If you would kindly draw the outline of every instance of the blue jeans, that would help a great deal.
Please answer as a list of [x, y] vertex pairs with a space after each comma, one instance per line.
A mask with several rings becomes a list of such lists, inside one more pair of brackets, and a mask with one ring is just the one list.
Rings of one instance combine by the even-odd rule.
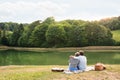
[[75, 71], [79, 69], [77, 68], [69, 67], [70, 72], [71, 71]]

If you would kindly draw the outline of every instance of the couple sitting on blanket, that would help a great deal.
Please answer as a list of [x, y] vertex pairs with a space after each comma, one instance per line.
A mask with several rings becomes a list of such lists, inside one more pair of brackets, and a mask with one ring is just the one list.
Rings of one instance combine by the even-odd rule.
[[74, 56], [72, 55], [70, 56], [69, 63], [69, 71], [73, 72], [79, 70], [84, 71], [86, 69], [87, 65], [87, 59], [85, 55], [84, 57], [84, 51], [79, 50], [81, 51], [77, 52], [76, 52]]

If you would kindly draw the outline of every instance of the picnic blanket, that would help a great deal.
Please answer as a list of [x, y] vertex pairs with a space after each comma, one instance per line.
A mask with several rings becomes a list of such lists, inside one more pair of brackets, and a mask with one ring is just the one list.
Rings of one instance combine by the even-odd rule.
[[97, 71], [101, 71], [106, 69], [106, 66], [102, 63], [97, 63], [93, 66], [86, 66], [88, 67], [84, 70], [77, 70], [72, 72], [68, 70], [70, 69], [68, 69], [66, 70], [62, 68], [52, 68], [51, 71], [54, 72], [62, 72], [66, 74], [81, 73], [82, 72], [90, 71], [94, 71], [92, 70]]
[[64, 72], [62, 73], [68, 74], [79, 73], [89, 71], [95, 70], [95, 67], [93, 66], [89, 66], [84, 70], [80, 70], [74, 71], [72, 72], [68, 70], [64, 70]]

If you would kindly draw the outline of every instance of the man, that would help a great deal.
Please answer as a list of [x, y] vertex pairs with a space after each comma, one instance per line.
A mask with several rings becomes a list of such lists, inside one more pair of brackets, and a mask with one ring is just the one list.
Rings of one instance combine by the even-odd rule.
[[86, 69], [87, 65], [87, 59], [85, 55], [84, 57], [84, 51], [81, 51], [80, 49], [79, 54], [81, 54], [77, 57], [73, 56], [70, 56], [70, 58], [77, 59], [80, 61], [78, 65], [79, 69], [80, 70], [84, 71]]

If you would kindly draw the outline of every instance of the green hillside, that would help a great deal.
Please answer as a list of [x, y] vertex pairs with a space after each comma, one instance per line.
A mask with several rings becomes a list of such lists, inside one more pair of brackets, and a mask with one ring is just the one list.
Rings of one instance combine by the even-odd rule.
[[116, 41], [120, 41], [120, 30], [115, 30], [111, 32], [113, 33], [113, 39]]

